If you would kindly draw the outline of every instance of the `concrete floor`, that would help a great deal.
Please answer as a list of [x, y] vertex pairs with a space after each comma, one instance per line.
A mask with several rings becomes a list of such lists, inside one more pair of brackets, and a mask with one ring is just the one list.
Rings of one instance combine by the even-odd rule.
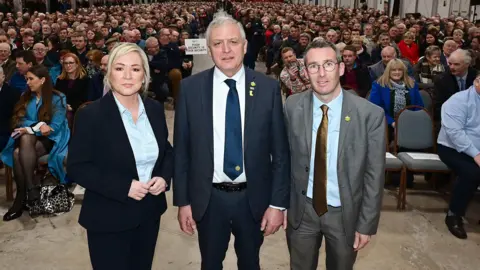
[[[409, 191], [407, 198], [408, 208], [405, 212], [396, 212], [396, 200], [390, 191], [386, 190], [378, 234], [367, 247], [359, 253], [355, 269], [382, 270], [398, 269], [427, 270], [446, 269], [476, 270], [480, 269], [480, 226], [477, 222], [480, 218], [480, 204], [476, 201], [470, 208], [466, 218], [469, 223], [466, 227], [469, 234], [468, 240], [460, 240], [450, 235], [444, 223], [444, 212], [447, 206], [445, 199], [437, 193], [431, 190], [421, 178], [416, 180], [417, 186], [415, 190]], [[16, 220], [7, 223], [0, 221], [0, 270], [46, 269], [91, 269], [88, 253], [85, 230], [78, 225], [77, 220], [81, 205], [78, 203], [70, 213], [56, 217], [31, 219], [27, 214]], [[184, 270], [200, 269], [200, 257], [196, 236], [190, 237], [185, 235], [180, 231], [176, 218], [177, 209], [173, 206], [163, 215], [157, 246], [153, 269]], [[289, 257], [284, 232], [280, 232], [266, 239], [261, 250], [261, 268], [267, 270], [282, 269], [289, 269]], [[5, 199], [4, 179], [2, 170], [0, 180], [0, 216], [4, 214], [10, 205]], [[195, 72], [212, 66], [210, 59], [206, 56], [195, 56]], [[236, 269], [236, 256], [231, 245], [224, 264], [225, 269]], [[168, 126], [172, 131], [174, 115], [172, 111], [167, 111]], [[318, 269], [325, 269], [323, 248]], [[265, 71], [264, 65], [259, 63], [258, 70]], [[172, 196], [171, 191], [167, 197], [172, 206]]]

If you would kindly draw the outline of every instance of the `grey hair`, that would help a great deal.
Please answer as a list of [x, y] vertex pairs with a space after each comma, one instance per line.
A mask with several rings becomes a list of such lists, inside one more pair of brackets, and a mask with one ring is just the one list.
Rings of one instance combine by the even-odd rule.
[[228, 24], [232, 24], [237, 26], [240, 32], [243, 41], [246, 41], [246, 35], [243, 27], [241, 23], [235, 19], [223, 10], [221, 10], [216, 13], [215, 14], [213, 19], [211, 23], [209, 24], [207, 29], [205, 33], [205, 37], [207, 42], [208, 47], [210, 45], [210, 41], [211, 33], [212, 29], [221, 26]]
[[439, 46], [433, 45], [428, 46], [425, 50], [425, 56], [431, 56], [434, 52], [438, 52], [437, 51], [441, 53], [441, 50]]
[[318, 39], [313, 41], [307, 46], [307, 47], [304, 53], [304, 63], [307, 64], [307, 55], [310, 50], [313, 49], [329, 48], [335, 51], [336, 57], [336, 59], [338, 63], [342, 62], [342, 56], [338, 48], [332, 43], [322, 39]]
[[282, 31], [290, 31], [291, 28], [290, 25], [285, 25], [282, 27]]
[[449, 57], [449, 58], [453, 56], [454, 56], [454, 54], [458, 55], [463, 59], [464, 63], [470, 65], [472, 62], [472, 58], [471, 53], [467, 50], [462, 49], [458, 49], [453, 52], [452, 53]]
[[149, 66], [148, 59], [144, 51], [137, 45], [133, 43], [127, 43], [123, 42], [117, 44], [110, 53], [107, 66], [107, 72], [104, 78], [104, 84], [107, 89], [111, 90], [112, 88], [110, 80], [111, 73], [113, 64], [118, 58], [131, 52], [135, 52], [138, 53], [142, 61], [142, 67], [144, 71], [144, 77], [142, 87], [140, 91], [141, 94], [146, 95], [148, 88], [150, 80], [150, 70]]
[[398, 56], [397, 51], [393, 46], [387, 46], [383, 48], [381, 52], [388, 50], [393, 50], [394, 52], [395, 58]]

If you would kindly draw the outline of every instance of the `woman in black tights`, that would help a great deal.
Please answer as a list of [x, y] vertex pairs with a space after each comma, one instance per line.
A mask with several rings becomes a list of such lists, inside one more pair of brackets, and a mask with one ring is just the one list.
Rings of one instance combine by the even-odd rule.
[[39, 182], [35, 180], [34, 172], [37, 165], [38, 158], [49, 153], [48, 167], [51, 174], [61, 182], [65, 182], [65, 172], [63, 166], [63, 161], [66, 155], [70, 133], [66, 116], [67, 105], [65, 95], [53, 89], [52, 83], [46, 67], [39, 65], [31, 68], [26, 75], [28, 88], [15, 106], [12, 122], [13, 130], [11, 137], [5, 148], [1, 153], [0, 157], [5, 164], [13, 168], [16, 185], [16, 197], [13, 205], [3, 217], [4, 222], [21, 217], [27, 201], [32, 202], [39, 199], [40, 191]]

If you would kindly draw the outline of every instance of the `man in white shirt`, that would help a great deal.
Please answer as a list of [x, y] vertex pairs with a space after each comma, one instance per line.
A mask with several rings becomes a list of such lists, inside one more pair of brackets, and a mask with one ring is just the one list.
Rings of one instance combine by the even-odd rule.
[[242, 25], [223, 11], [220, 11], [209, 25], [206, 36], [209, 53], [215, 63], [215, 67], [182, 80], [180, 92], [176, 105], [174, 140], [175, 150], [174, 205], [179, 206], [178, 218], [182, 231], [190, 235], [198, 231], [203, 270], [221, 270], [231, 234], [235, 235], [235, 250], [238, 257], [238, 270], [260, 270], [259, 253], [264, 237], [276, 232], [282, 225], [286, 225], [284, 210], [289, 207], [290, 175], [290, 162], [288, 141], [285, 128], [281, 95], [278, 82], [243, 66], [243, 59], [246, 52], [247, 43]]

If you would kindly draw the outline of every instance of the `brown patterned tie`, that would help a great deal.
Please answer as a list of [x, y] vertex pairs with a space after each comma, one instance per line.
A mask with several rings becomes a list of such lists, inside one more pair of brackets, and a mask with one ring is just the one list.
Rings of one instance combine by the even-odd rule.
[[320, 216], [327, 212], [327, 156], [326, 158], [327, 150], [328, 119], [328, 105], [322, 105], [321, 108], [323, 112], [323, 115], [321, 123], [317, 131], [316, 145], [315, 149], [314, 172], [313, 199], [313, 206], [318, 216]]

